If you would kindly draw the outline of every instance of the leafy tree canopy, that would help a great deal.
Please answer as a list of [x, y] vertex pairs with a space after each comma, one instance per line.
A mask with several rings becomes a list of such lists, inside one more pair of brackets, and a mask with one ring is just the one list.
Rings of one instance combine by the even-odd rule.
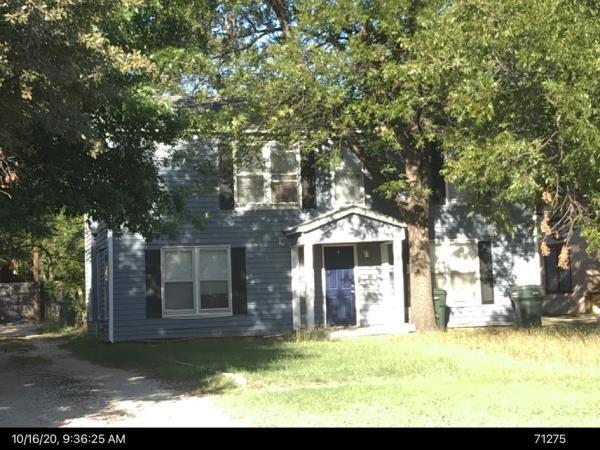
[[[48, 220], [62, 210], [68, 217], [86, 213], [117, 231], [123, 226], [149, 237], [170, 229], [168, 218], [180, 215], [182, 204], [175, 194], [167, 192], [160, 180], [154, 154], [158, 143], [171, 143], [180, 136], [186, 119], [175, 110], [168, 94], [174, 94], [170, 87], [180, 84], [183, 64], [194, 64], [196, 72], [201, 72], [200, 51], [206, 31], [201, 24], [207, 2], [119, 0], [10, 0], [0, 3], [0, 161], [0, 233], [30, 232], [41, 234], [48, 231]], [[194, 47], [196, 58], [191, 60], [185, 57], [186, 47]]]

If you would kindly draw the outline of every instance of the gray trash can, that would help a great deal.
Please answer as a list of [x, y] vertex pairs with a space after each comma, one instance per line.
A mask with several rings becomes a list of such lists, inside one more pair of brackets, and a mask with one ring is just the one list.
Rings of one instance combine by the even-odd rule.
[[541, 320], [542, 312], [542, 305], [544, 297], [544, 287], [537, 285], [523, 285], [521, 286], [514, 286], [509, 289], [509, 296], [515, 312], [515, 324], [519, 327], [540, 327], [542, 324]]

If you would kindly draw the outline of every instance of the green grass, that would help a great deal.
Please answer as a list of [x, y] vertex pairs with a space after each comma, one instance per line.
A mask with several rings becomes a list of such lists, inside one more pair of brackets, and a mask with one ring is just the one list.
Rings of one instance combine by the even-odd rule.
[[[207, 339], [176, 342], [105, 344], [82, 338], [73, 339], [66, 346], [76, 353], [101, 364], [133, 369], [205, 392], [221, 392], [215, 400], [233, 416], [260, 426], [600, 426], [598, 381], [600, 377], [600, 329], [594, 326], [564, 327], [557, 326], [531, 331], [520, 331], [509, 328], [489, 328], [403, 336], [384, 336], [333, 341], [313, 339]], [[239, 384], [223, 373], [232, 373], [245, 382]]]

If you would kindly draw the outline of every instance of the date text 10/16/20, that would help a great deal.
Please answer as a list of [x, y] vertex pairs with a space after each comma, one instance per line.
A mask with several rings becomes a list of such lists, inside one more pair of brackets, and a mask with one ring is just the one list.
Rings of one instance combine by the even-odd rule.
[[72, 444], [70, 445], [84, 444], [126, 444], [126, 433], [117, 434], [92, 433], [62, 432], [60, 433], [20, 433], [11, 435], [11, 440], [13, 445], [34, 445], [38, 446], [51, 445]]

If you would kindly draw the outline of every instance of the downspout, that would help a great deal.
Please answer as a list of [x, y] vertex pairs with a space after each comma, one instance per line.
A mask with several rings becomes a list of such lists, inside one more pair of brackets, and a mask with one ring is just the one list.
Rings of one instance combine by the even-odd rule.
[[112, 230], [108, 230], [107, 244], [108, 248], [109, 278], [109, 290], [108, 294], [109, 302], [109, 342], [114, 343], [114, 304], [113, 297], [114, 275], [113, 252], [113, 234]]

